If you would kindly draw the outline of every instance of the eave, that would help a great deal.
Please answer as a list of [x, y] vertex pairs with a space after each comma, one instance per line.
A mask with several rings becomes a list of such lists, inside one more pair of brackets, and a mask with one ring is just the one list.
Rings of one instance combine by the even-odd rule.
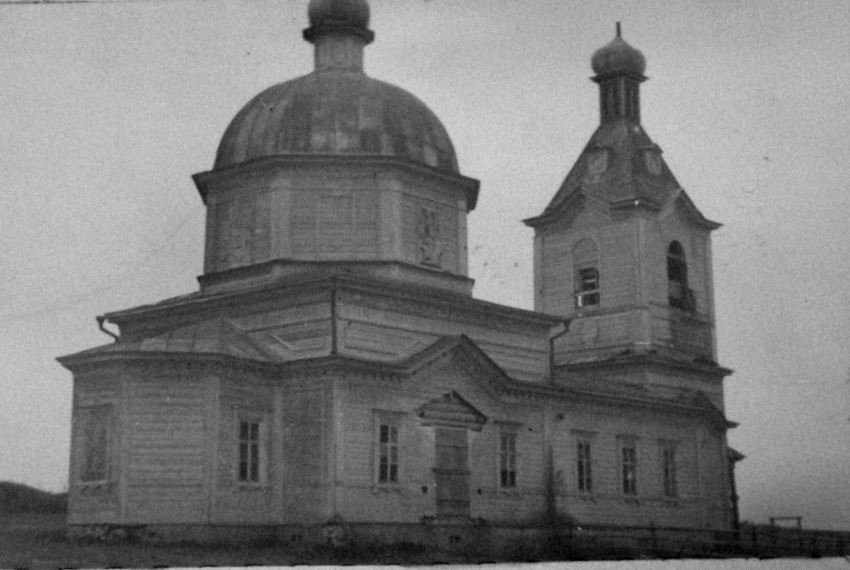
[[333, 165], [340, 165], [348, 167], [355, 165], [386, 168], [390, 167], [435, 179], [439, 181], [461, 187], [465, 192], [468, 211], [475, 210], [481, 181], [463, 175], [427, 165], [410, 159], [391, 155], [382, 155], [364, 154], [360, 155], [342, 154], [293, 153], [271, 156], [250, 160], [219, 170], [206, 171], [192, 175], [202, 200], [206, 204], [210, 183], [239, 178], [257, 171], [275, 167], [317, 167]]
[[733, 370], [711, 363], [695, 360], [689, 361], [672, 358], [651, 352], [635, 353], [621, 354], [599, 360], [574, 363], [559, 364], [556, 368], [569, 372], [574, 371], [590, 371], [602, 368], [621, 368], [637, 366], [649, 366], [657, 368], [680, 370], [710, 375], [721, 378], [731, 375]]
[[198, 293], [157, 303], [109, 313], [103, 315], [108, 321], [118, 325], [142, 318], [151, 320], [173, 316], [176, 312], [190, 314], [202, 308], [213, 311], [249, 303], [280, 302], [282, 296], [306, 293], [316, 296], [327, 295], [334, 290], [343, 290], [365, 293], [424, 304], [447, 306], [461, 313], [514, 320], [535, 327], [550, 328], [559, 324], [564, 319], [552, 315], [498, 304], [430, 287], [402, 286], [360, 275], [334, 273], [320, 276], [310, 275], [291, 276], [272, 283], [244, 289], [207, 294]]

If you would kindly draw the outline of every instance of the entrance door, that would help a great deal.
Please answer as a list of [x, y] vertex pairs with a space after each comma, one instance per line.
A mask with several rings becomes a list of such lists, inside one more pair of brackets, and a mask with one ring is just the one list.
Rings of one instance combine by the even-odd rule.
[[457, 428], [436, 427], [435, 452], [436, 496], [437, 515], [441, 517], [469, 517], [469, 480], [467, 438], [467, 429]]

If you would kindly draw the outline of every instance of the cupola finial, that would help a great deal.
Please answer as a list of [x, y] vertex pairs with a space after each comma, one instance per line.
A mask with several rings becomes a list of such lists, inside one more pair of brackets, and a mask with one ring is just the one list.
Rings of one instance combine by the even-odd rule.
[[308, 14], [310, 27], [304, 30], [304, 38], [311, 43], [315, 43], [319, 37], [328, 33], [351, 35], [358, 37], [366, 44], [371, 43], [374, 38], [374, 33], [368, 29], [370, 14], [369, 6], [367, 0], [311, 0], [308, 6]]
[[308, 7], [308, 14], [310, 26], [303, 31], [304, 39], [315, 45], [315, 66], [317, 71], [336, 70], [363, 71], [363, 47], [373, 41], [374, 33], [369, 28], [370, 10], [367, 0], [311, 0]]
[[617, 38], [621, 38], [621, 24], [618, 20], [616, 23], [616, 36]]

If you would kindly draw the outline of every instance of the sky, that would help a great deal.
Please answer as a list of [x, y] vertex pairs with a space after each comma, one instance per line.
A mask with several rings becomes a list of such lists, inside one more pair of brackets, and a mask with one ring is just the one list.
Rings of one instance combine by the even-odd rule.
[[[729, 444], [747, 457], [736, 469], [742, 519], [765, 523], [771, 516], [802, 516], [805, 527], [850, 529], [850, 232], [850, 157], [848, 97], [850, 90], [850, 3], [845, 1], [631, 0], [370, 0], [376, 41], [366, 49], [366, 73], [409, 90], [436, 112], [452, 137], [463, 174], [482, 181], [478, 206], [469, 218], [470, 270], [477, 298], [532, 309], [532, 232], [520, 220], [541, 213], [599, 123], [597, 86], [591, 82], [590, 56], [613, 38], [615, 22], [622, 21], [624, 39], [646, 55], [648, 81], [642, 85], [642, 122], [683, 188], [707, 217], [725, 224], [712, 235], [719, 363], [736, 371], [725, 383], [726, 416], [741, 425], [729, 432]], [[268, 86], [312, 71], [312, 47], [302, 40], [307, 0], [167, 0], [107, 3], [0, 4], [0, 341], [0, 477], [55, 491], [67, 489], [72, 376], [54, 358], [111, 341], [97, 329], [94, 316], [195, 291], [202, 264], [205, 209], [189, 176], [211, 169], [218, 142], [231, 118], [252, 96]]]

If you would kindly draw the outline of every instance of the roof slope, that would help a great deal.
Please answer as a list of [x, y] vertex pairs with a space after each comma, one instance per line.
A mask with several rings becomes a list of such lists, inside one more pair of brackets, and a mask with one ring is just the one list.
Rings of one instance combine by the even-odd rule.
[[679, 199], [696, 223], [714, 229], [720, 225], [705, 218], [687, 196], [662, 157], [662, 150], [651, 139], [642, 126], [626, 119], [601, 124], [597, 129], [554, 196], [542, 214], [526, 220], [527, 225], [535, 226], [544, 223], [580, 197], [592, 198], [612, 206], [642, 206], [658, 210]]

